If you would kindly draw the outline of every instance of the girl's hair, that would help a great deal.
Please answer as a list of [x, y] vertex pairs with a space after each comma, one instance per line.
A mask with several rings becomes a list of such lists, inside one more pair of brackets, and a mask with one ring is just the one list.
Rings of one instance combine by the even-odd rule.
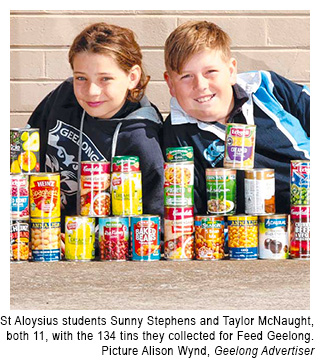
[[143, 96], [150, 77], [145, 74], [142, 65], [142, 55], [140, 47], [136, 41], [134, 33], [129, 29], [101, 22], [93, 24], [85, 28], [74, 40], [69, 51], [69, 62], [72, 69], [75, 55], [79, 53], [86, 52], [98, 54], [103, 54], [111, 56], [117, 63], [124, 72], [129, 73], [130, 69], [135, 65], [139, 65], [141, 69], [141, 77], [139, 82], [135, 89], [128, 91], [127, 98], [131, 101], [136, 102], [140, 101]]
[[231, 58], [230, 46], [231, 40], [228, 34], [215, 24], [207, 21], [189, 21], [179, 26], [170, 34], [165, 43], [165, 63], [166, 69], [181, 73], [184, 65], [191, 56], [207, 48], [217, 50], [221, 50], [225, 61]]

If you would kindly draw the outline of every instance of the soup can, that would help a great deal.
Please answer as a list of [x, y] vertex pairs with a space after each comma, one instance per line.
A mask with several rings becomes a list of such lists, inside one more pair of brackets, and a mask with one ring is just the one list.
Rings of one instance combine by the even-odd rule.
[[236, 170], [221, 168], [210, 168], [206, 170], [206, 181], [207, 203], [207, 207], [208, 213], [212, 214], [223, 215], [230, 215], [235, 214], [236, 210]]
[[11, 200], [10, 215], [11, 219], [29, 219], [29, 179], [28, 175], [22, 174], [15, 175], [10, 175], [11, 180], [10, 185], [11, 187], [10, 192], [11, 196]]
[[38, 173], [30, 175], [30, 216], [34, 218], [55, 218], [60, 217], [60, 177], [59, 173]]
[[95, 218], [93, 218], [82, 216], [65, 216], [65, 259], [69, 261], [89, 261], [94, 260], [95, 256], [95, 249], [94, 245], [95, 241]]
[[255, 140], [256, 134], [256, 126], [254, 125], [240, 124], [234, 123], [230, 123], [226, 125], [225, 149], [224, 160], [224, 167], [228, 168], [232, 168], [245, 170], [246, 169], [250, 169], [254, 167]]
[[293, 259], [310, 259], [310, 206], [295, 206], [291, 208], [291, 222], [290, 245], [290, 257]]
[[244, 188], [245, 194], [245, 213], [253, 215], [260, 215], [275, 214], [275, 182], [274, 169], [252, 169], [250, 170], [245, 170]]
[[99, 218], [99, 235], [100, 257], [101, 260], [112, 260], [123, 261], [128, 260], [129, 256], [129, 217], [120, 217], [112, 216], [114, 217]]
[[10, 260], [14, 262], [27, 261], [29, 257], [29, 224], [27, 221], [19, 220], [11, 220], [10, 223]]
[[310, 160], [291, 160], [291, 172], [290, 191], [291, 205], [294, 206], [298, 205], [299, 206], [310, 206]]
[[288, 218], [288, 214], [278, 214], [274, 215], [260, 216], [259, 219], [259, 259], [285, 259], [289, 258], [289, 233], [288, 229], [289, 227]]
[[194, 160], [193, 146], [186, 146], [184, 147], [172, 147], [166, 148], [166, 157], [168, 162], [193, 162]]
[[131, 231], [132, 251], [132, 260], [137, 261], [149, 261], [160, 260], [161, 255], [160, 244], [160, 216], [156, 215], [143, 215], [139, 216], [131, 216]]
[[121, 172], [140, 171], [139, 158], [138, 156], [114, 156], [112, 160], [112, 172]]

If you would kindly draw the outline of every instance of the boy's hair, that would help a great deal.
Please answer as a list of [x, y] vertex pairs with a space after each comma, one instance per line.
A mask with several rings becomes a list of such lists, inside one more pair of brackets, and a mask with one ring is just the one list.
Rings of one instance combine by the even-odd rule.
[[77, 35], [72, 44], [69, 51], [69, 62], [73, 70], [74, 57], [79, 53], [85, 52], [97, 54], [103, 54], [111, 56], [117, 63], [122, 70], [127, 73], [135, 65], [139, 65], [141, 69], [141, 77], [139, 82], [135, 89], [129, 90], [127, 98], [131, 101], [136, 102], [140, 101], [143, 96], [150, 77], [145, 74], [142, 65], [142, 55], [140, 47], [136, 41], [134, 33], [129, 29], [101, 22], [90, 25], [84, 29], [81, 33]]
[[231, 40], [228, 34], [215, 24], [207, 21], [189, 21], [179, 26], [170, 34], [165, 43], [165, 63], [166, 69], [174, 71], [180, 74], [182, 71], [184, 65], [191, 56], [207, 48], [217, 50], [221, 50], [225, 60], [230, 59], [231, 55], [230, 46]]

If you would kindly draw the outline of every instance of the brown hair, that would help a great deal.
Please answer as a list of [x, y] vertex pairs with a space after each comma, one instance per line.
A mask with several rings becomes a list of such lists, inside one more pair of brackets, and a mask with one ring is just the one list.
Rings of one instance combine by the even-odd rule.
[[166, 69], [174, 71], [180, 74], [184, 65], [191, 56], [207, 48], [218, 50], [221, 50], [225, 60], [230, 59], [231, 55], [230, 46], [231, 40], [228, 34], [215, 24], [207, 21], [189, 21], [179, 26], [170, 34], [165, 43], [165, 63]]
[[75, 55], [82, 52], [88, 52], [98, 54], [104, 54], [112, 56], [122, 70], [128, 73], [134, 65], [139, 65], [141, 69], [141, 78], [136, 88], [128, 91], [127, 98], [131, 101], [136, 102], [140, 101], [143, 96], [150, 77], [145, 74], [142, 65], [142, 55], [140, 47], [136, 41], [134, 33], [129, 29], [101, 22], [93, 24], [85, 28], [74, 40], [69, 51], [69, 62], [72, 69]]

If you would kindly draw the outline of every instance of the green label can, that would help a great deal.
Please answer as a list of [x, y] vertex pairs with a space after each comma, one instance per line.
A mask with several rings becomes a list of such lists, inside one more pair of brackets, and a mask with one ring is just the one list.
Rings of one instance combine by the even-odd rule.
[[166, 153], [167, 161], [170, 162], [193, 162], [194, 160], [193, 146], [187, 146], [185, 147], [171, 147], [166, 149]]

